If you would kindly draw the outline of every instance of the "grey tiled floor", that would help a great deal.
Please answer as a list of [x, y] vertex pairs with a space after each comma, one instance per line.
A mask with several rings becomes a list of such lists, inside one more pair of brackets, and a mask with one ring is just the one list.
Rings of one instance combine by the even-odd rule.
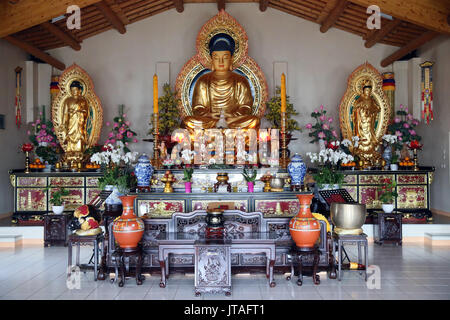
[[[450, 247], [431, 248], [420, 245], [404, 245], [403, 247], [385, 246], [381, 247], [369, 245], [369, 264], [379, 266], [381, 271], [380, 289], [369, 289], [359, 273], [354, 271], [345, 271], [342, 281], [328, 279], [325, 273], [321, 273], [321, 284], [315, 287], [310, 277], [305, 277], [303, 286], [297, 286], [295, 280], [285, 281], [285, 275], [275, 274], [276, 288], [270, 288], [264, 274], [246, 274], [232, 275], [232, 296], [208, 294], [196, 298], [193, 293], [194, 275], [172, 274], [165, 289], [159, 288], [159, 274], [147, 275], [142, 286], [137, 286], [134, 279], [128, 279], [122, 289], [106, 280], [93, 282], [93, 272], [81, 273], [81, 288], [69, 290], [66, 285], [67, 248], [61, 247], [44, 248], [40, 247], [25, 247], [21, 249], [0, 249], [0, 299], [41, 300], [69, 299], [108, 300], [159, 300], [183, 299], [196, 300], [231, 300], [235, 299], [244, 300], [304, 300], [308, 299], [319, 300], [385, 300], [396, 299], [407, 300], [450, 299]], [[82, 258], [87, 261], [93, 249], [82, 248]], [[348, 252], [354, 260], [354, 248], [347, 247]]]

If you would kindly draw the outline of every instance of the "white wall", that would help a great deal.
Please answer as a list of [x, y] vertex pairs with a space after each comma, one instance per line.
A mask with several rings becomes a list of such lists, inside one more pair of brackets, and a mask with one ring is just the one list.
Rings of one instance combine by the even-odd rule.
[[418, 127], [418, 132], [422, 137], [424, 146], [422, 151], [418, 153], [419, 164], [430, 165], [435, 166], [435, 175], [431, 190], [431, 202], [432, 208], [445, 211], [450, 213], [450, 163], [449, 158], [450, 140], [450, 37], [446, 37], [442, 36], [434, 40], [425, 46], [420, 50], [420, 57], [424, 61], [428, 60], [436, 62], [433, 68], [433, 100], [434, 120], [428, 125], [422, 122]]
[[[68, 48], [55, 49], [49, 52], [68, 66], [75, 62], [89, 73], [93, 80], [96, 92], [103, 104], [105, 122], [110, 121], [117, 112], [117, 106], [122, 103], [126, 105], [126, 113], [130, 116], [133, 129], [137, 130], [139, 139], [148, 138], [149, 121], [152, 110], [152, 78], [158, 62], [170, 62], [170, 76], [172, 87], [182, 66], [195, 54], [195, 40], [202, 25], [217, 13], [217, 4], [185, 4], [185, 11], [180, 14], [173, 9], [128, 26], [126, 34], [121, 35], [114, 29], [83, 41], [82, 50], [78, 52]], [[330, 29], [325, 35], [319, 31], [319, 25], [291, 15], [269, 8], [264, 12], [260, 12], [257, 3], [235, 4], [229, 3], [226, 10], [245, 28], [249, 38], [249, 55], [255, 59], [264, 72], [268, 82], [270, 96], [273, 92], [273, 62], [288, 62], [287, 84], [289, 96], [299, 114], [299, 122], [302, 127], [310, 121], [310, 113], [323, 103], [333, 116], [338, 116], [338, 106], [347, 86], [347, 78], [355, 68], [367, 61], [381, 71], [391, 71], [392, 67], [384, 70], [380, 69], [380, 61], [395, 50], [395, 47], [378, 44], [367, 50], [361, 37], [336, 29]], [[310, 144], [306, 131], [296, 134], [300, 139], [290, 146], [291, 150], [298, 151], [303, 155], [308, 151], [316, 150], [319, 146]], [[132, 148], [137, 151], [151, 153], [151, 143], [140, 142]], [[102, 142], [106, 140], [107, 129], [102, 131]], [[337, 118], [334, 126], [338, 127]]]
[[5, 41], [0, 39], [0, 114], [5, 114], [5, 130], [0, 130], [0, 146], [3, 151], [0, 158], [0, 213], [7, 213], [13, 211], [14, 201], [13, 190], [10, 182], [8, 171], [10, 169], [24, 168], [24, 155], [19, 149], [23, 142], [27, 142], [26, 136], [25, 85], [25, 73], [23, 70], [22, 81], [22, 96], [23, 100], [22, 117], [22, 125], [20, 131], [15, 124], [15, 111], [14, 107], [15, 95], [15, 68], [20, 65], [25, 71], [25, 65], [26, 53]]

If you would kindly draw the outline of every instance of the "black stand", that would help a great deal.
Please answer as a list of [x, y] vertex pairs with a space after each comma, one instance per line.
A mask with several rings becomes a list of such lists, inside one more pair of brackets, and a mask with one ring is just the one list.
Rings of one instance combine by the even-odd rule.
[[291, 274], [285, 279], [289, 281], [294, 275], [294, 262], [297, 261], [298, 263], [298, 276], [297, 285], [301, 286], [303, 282], [303, 258], [312, 255], [313, 257], [312, 278], [315, 285], [320, 285], [320, 277], [317, 273], [318, 265], [321, 252], [319, 250], [317, 244], [313, 247], [307, 248], [302, 248], [294, 246], [288, 254], [288, 258], [291, 263]]
[[135, 272], [134, 276], [136, 280], [136, 285], [141, 285], [145, 278], [141, 273], [142, 263], [142, 250], [140, 246], [139, 247], [126, 249], [118, 248], [114, 251], [112, 255], [112, 259], [115, 263], [115, 277], [111, 282], [116, 282], [120, 274], [119, 288], [124, 286], [126, 276], [130, 276], [130, 258], [133, 258], [135, 261]]

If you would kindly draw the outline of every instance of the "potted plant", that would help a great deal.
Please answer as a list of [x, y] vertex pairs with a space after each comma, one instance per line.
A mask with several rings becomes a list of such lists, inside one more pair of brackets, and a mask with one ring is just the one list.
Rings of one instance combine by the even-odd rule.
[[[176, 99], [176, 92], [172, 91], [170, 86], [167, 82], [163, 86], [163, 95], [159, 97], [158, 101], [159, 113], [159, 131], [160, 135], [159, 137], [161, 142], [165, 142], [167, 149], [167, 153], [170, 154], [172, 149], [176, 142], [172, 141], [171, 133], [176, 129], [180, 128], [181, 122], [180, 112], [179, 111], [178, 106], [180, 99]], [[151, 128], [148, 134], [152, 135], [154, 130], [153, 125], [153, 121], [150, 122]]]
[[[49, 201], [52, 205], [52, 210], [54, 214], [61, 214], [64, 210], [64, 201], [62, 197], [67, 196], [69, 195], [69, 191], [64, 188], [60, 187], [55, 191], [51, 193], [51, 196]], [[49, 190], [49, 188], [46, 189]]]
[[398, 165], [399, 157], [397, 153], [395, 152], [393, 152], [391, 160], [390, 168], [393, 172], [394, 171], [398, 170]]
[[187, 193], [191, 193], [192, 191], [191, 185], [192, 186], [191, 178], [192, 180], [193, 170], [194, 172], [193, 168], [185, 168], [183, 172], [184, 174], [183, 181], [185, 181], [185, 192]]
[[[115, 143], [119, 141], [123, 143], [123, 148], [124, 152], [130, 152], [129, 145], [131, 142], [136, 143], [139, 141], [135, 138], [138, 134], [130, 128], [130, 121], [126, 119], [127, 115], [124, 112], [125, 105], [119, 105], [119, 115], [113, 119], [114, 123], [111, 130], [108, 134], [108, 139], [105, 143], [105, 145], [110, 144], [114, 145]], [[106, 126], [110, 127], [111, 123], [110, 122], [106, 122]]]
[[396, 183], [390, 179], [389, 180], [388, 178], [383, 180], [383, 185], [380, 187], [378, 187], [378, 192], [382, 194], [379, 197], [379, 199], [382, 203], [382, 208], [385, 213], [391, 213], [394, 209], [394, 204], [396, 197], [397, 199], [398, 194], [396, 191]]
[[320, 151], [324, 149], [333, 141], [337, 141], [338, 137], [336, 130], [333, 129], [332, 125], [333, 121], [334, 121], [332, 117], [327, 117], [326, 114], [327, 112], [324, 108], [322, 104], [319, 109], [315, 109], [311, 114], [311, 117], [315, 120], [315, 124], [309, 123], [304, 127], [310, 131], [308, 135], [313, 139], [309, 142], [312, 143], [319, 142]]
[[256, 180], [257, 172], [257, 170], [253, 169], [251, 174], [248, 172], [246, 168], [245, 167], [242, 174], [244, 177], [244, 178], [247, 182], [248, 188], [248, 192], [254, 193], [254, 184]]
[[[281, 88], [276, 86], [276, 95], [271, 98], [266, 104], [266, 108], [265, 117], [271, 124], [272, 128], [281, 129]], [[295, 119], [292, 119], [292, 117], [298, 115], [294, 108], [293, 104], [289, 102], [289, 96], [286, 97], [286, 120], [287, 142], [288, 145], [294, 131], [302, 131], [298, 123]]]

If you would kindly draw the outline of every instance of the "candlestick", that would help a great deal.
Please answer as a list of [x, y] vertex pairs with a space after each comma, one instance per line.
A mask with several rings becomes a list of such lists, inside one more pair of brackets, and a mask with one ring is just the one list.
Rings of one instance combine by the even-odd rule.
[[154, 114], [157, 114], [158, 112], [158, 79], [156, 73], [153, 78], [153, 110]]
[[287, 156], [287, 150], [286, 131], [286, 112], [281, 112], [281, 131], [280, 131], [282, 138], [282, 148], [281, 146], [282, 155], [280, 160], [280, 164], [283, 169], [287, 168], [288, 161]]
[[153, 145], [153, 154], [152, 165], [157, 169], [159, 169], [161, 165], [161, 161], [159, 157], [159, 114], [154, 112], [153, 117], [153, 134], [154, 138]]
[[281, 77], [281, 112], [284, 113], [286, 112], [286, 78], [284, 72]]

